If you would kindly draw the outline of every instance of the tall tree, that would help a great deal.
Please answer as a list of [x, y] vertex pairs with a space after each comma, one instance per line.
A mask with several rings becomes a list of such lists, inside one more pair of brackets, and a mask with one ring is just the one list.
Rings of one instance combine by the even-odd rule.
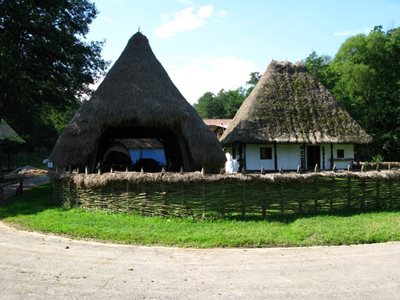
[[336, 78], [336, 73], [332, 70], [331, 66], [332, 58], [327, 55], [323, 55], [319, 56], [314, 50], [304, 61], [305, 64], [310, 73], [317, 79], [326, 87], [331, 90], [334, 86]]
[[386, 160], [400, 160], [400, 103], [400, 28], [383, 31], [381, 26], [376, 26], [368, 35], [360, 34], [346, 40], [342, 45], [333, 59], [323, 56], [318, 56], [314, 51], [305, 61], [306, 65], [313, 74], [334, 93], [337, 99], [362, 126], [372, 135], [374, 140], [373, 144], [366, 148], [365, 158], [380, 155]]
[[227, 118], [225, 119], [233, 118], [245, 99], [250, 93], [257, 83], [261, 76], [260, 76], [259, 72], [254, 72], [250, 73], [250, 79], [246, 83], [248, 88], [240, 87], [234, 90], [229, 90], [227, 91], [223, 89], [216, 95], [210, 92], [207, 92], [202, 96], [199, 99], [194, 105], [195, 108], [199, 114], [203, 118], [208, 118], [212, 119], [219, 118]]
[[261, 74], [258, 72], [251, 72], [250, 75], [250, 79], [245, 83], [249, 86], [245, 93], [246, 97], [249, 95], [257, 84], [261, 77]]
[[[90, 92], [89, 85], [105, 71], [107, 64], [100, 56], [102, 42], [90, 42], [85, 39], [92, 21], [96, 16], [97, 12], [94, 3], [86, 0], [56, 0], [52, 1], [26, 0], [0, 0], [0, 71], [0, 118], [4, 118], [19, 132], [35, 144], [42, 142], [54, 143], [54, 138], [57, 133], [49, 118], [48, 113], [61, 113], [77, 105], [79, 96]], [[53, 141], [44, 141], [42, 137], [45, 128], [47, 128], [46, 136], [52, 135]]]
[[209, 118], [211, 119], [224, 118], [225, 113], [223, 104], [218, 97], [217, 99], [214, 93], [208, 92], [206, 92], [205, 94], [198, 99], [197, 103], [194, 104], [194, 107], [198, 113], [202, 118]]

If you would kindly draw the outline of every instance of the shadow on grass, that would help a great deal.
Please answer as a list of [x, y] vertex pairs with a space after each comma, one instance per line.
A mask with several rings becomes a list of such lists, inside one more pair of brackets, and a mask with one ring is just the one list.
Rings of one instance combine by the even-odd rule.
[[225, 220], [240, 221], [247, 222], [245, 221], [262, 222], [276, 222], [288, 224], [294, 222], [299, 219], [305, 219], [319, 217], [325, 217], [329, 216], [336, 217], [352, 217], [358, 215], [369, 213], [390, 212], [397, 212], [400, 210], [390, 209], [370, 209], [368, 210], [344, 210], [332, 212], [326, 211], [327, 212], [307, 213], [298, 213], [284, 214], [276, 213], [270, 214], [264, 217], [259, 215], [249, 215], [245, 216], [237, 215], [226, 216], [221, 219]]
[[30, 215], [38, 213], [47, 209], [57, 207], [57, 205], [51, 200], [49, 184], [45, 184], [36, 187], [30, 190], [26, 191], [22, 194], [18, 196], [14, 196], [7, 199], [6, 202], [0, 205], [0, 219], [4, 219], [8, 217], [11, 217], [19, 215]]

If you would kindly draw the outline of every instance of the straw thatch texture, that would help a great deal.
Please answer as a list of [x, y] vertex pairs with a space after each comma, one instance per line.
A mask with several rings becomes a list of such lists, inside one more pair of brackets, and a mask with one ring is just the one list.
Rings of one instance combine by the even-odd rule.
[[0, 123], [0, 142], [8, 141], [10, 142], [23, 143], [25, 142], [14, 130], [2, 119]]
[[134, 139], [117, 139], [116, 142], [119, 142], [126, 146], [129, 149], [162, 149], [163, 145], [157, 139], [143, 138], [138, 138]]
[[178, 173], [166, 172], [152, 173], [130, 172], [119, 172], [99, 174], [91, 174], [60, 172], [55, 172], [50, 174], [51, 180], [71, 180], [76, 186], [91, 188], [104, 186], [117, 181], [128, 181], [132, 183], [210, 183], [232, 182], [235, 183], [247, 182], [258, 183], [256, 182], [277, 183], [284, 182], [288, 183], [303, 182], [312, 182], [321, 178], [348, 178], [378, 180], [400, 180], [400, 170], [383, 170], [381, 171], [355, 172], [351, 171], [340, 171], [336, 172], [330, 171], [303, 173], [289, 172], [291, 173], [241, 174], [223, 174], [219, 175], [203, 174], [200, 172]]
[[190, 104], [185, 99], [175, 86], [162, 66], [153, 53], [146, 37], [138, 31], [129, 41], [123, 52], [100, 85], [90, 101], [84, 103], [58, 140], [49, 158], [53, 162], [60, 167], [71, 165], [86, 165], [93, 156], [102, 133], [109, 128], [117, 128], [127, 126], [134, 128], [145, 128], [168, 129], [181, 138], [184, 142], [193, 163], [196, 168], [202, 167], [215, 169], [221, 167], [225, 160], [221, 146]]
[[59, 173], [52, 175], [53, 198], [67, 207], [80, 206], [85, 208], [138, 213], [145, 215], [207, 217], [243, 216], [258, 216], [267, 217], [275, 214], [316, 213], [344, 211], [391, 210], [400, 209], [400, 171], [370, 172], [326, 172], [303, 174], [290, 173], [286, 174], [214, 175], [203, 175], [199, 172], [182, 174], [176, 173], [156, 173], [150, 174], [132, 173], [111, 173], [100, 175], [92, 175]]
[[272, 61], [252, 92], [244, 102], [236, 114], [231, 125], [221, 138], [222, 145], [230, 145], [236, 143], [268, 143], [272, 142], [285, 143], [305, 143], [309, 144], [324, 143], [348, 143], [361, 144], [371, 142], [371, 138], [336, 101], [331, 93], [319, 82], [311, 76], [304, 65], [285, 62]]

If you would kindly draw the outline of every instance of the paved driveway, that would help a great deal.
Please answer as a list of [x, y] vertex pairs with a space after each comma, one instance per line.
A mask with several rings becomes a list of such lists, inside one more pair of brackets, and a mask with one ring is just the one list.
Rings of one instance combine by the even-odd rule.
[[71, 239], [16, 230], [0, 222], [0, 299], [120, 299], [294, 299], [400, 299], [400, 243], [334, 247], [247, 249], [210, 249], [206, 250], [153, 247], [129, 246], [70, 240]]

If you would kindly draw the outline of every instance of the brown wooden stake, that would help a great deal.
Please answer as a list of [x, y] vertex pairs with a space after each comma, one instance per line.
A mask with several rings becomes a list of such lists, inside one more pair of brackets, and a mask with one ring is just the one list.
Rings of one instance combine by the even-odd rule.
[[361, 205], [360, 205], [362, 210], [365, 210], [366, 195], [365, 191], [366, 183], [365, 179], [361, 179]]
[[351, 205], [351, 197], [352, 199], [351, 190], [351, 178], [349, 175], [347, 178], [347, 208], [350, 209]]

